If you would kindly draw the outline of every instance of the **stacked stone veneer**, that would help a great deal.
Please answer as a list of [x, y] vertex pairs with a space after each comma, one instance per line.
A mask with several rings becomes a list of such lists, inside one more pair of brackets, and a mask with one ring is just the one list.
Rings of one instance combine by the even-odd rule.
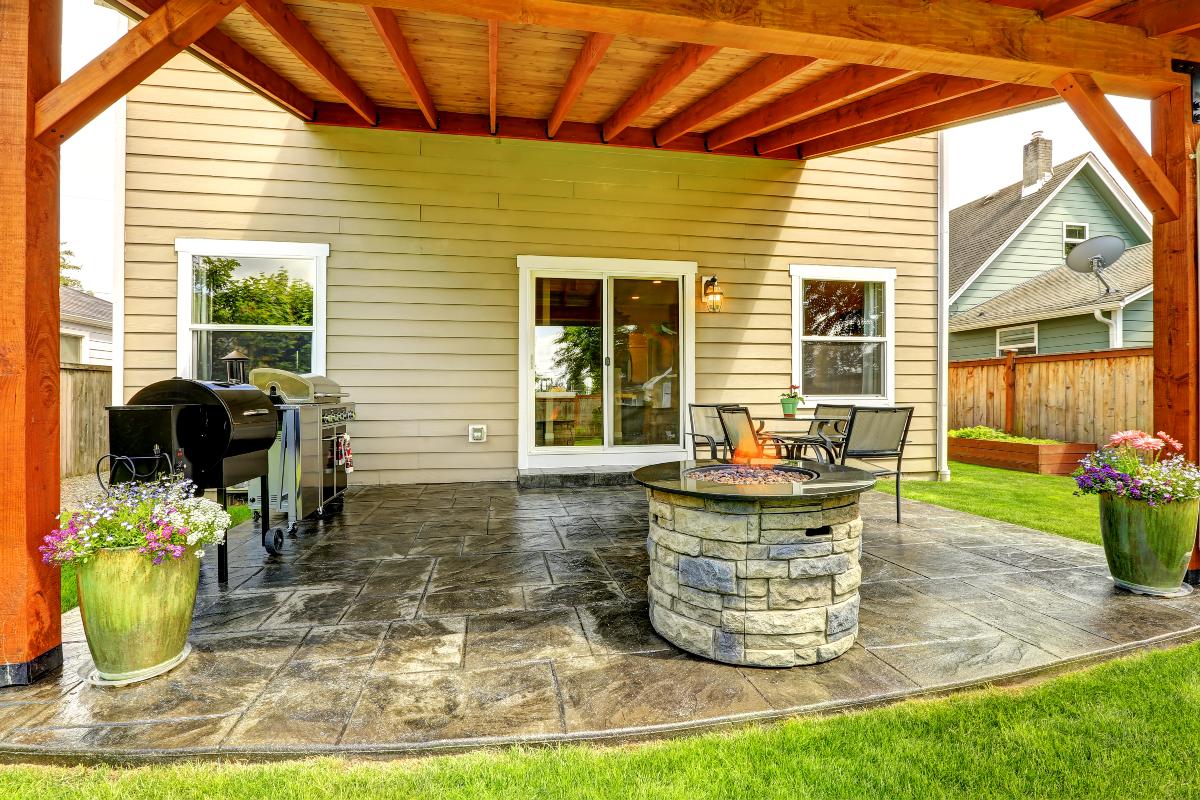
[[862, 526], [857, 495], [829, 499], [791, 498], [743, 501], [706, 498], [649, 489], [649, 535], [647, 544], [651, 567], [648, 585], [651, 623], [658, 633], [681, 649], [722, 662], [741, 665], [781, 667], [819, 663], [842, 655], [853, 643], [857, 634]]

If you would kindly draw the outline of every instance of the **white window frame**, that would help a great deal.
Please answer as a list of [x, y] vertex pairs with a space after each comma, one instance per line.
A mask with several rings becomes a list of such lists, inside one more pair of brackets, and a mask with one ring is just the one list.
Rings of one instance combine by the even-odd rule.
[[1027, 355], [1038, 355], [1039, 338], [1038, 323], [1034, 322], [1000, 328], [995, 329], [995, 345], [996, 357], [1000, 358], [1006, 356], [1007, 350], [1001, 350], [1000, 343], [1000, 337], [1003, 332], [1024, 329], [1032, 329], [1033, 337], [1032, 345], [1034, 349], [1033, 353]]
[[[80, 361], [76, 363], [85, 364], [90, 364], [90, 335], [85, 331], [73, 330], [60, 326], [60, 338], [64, 336], [68, 336], [80, 339]], [[61, 361], [61, 351], [60, 353], [60, 363]]]
[[[896, 269], [887, 267], [875, 267], [793, 264], [790, 268], [792, 296], [792, 384], [801, 384], [803, 341], [845, 341], [878, 342], [883, 343], [883, 392], [879, 395], [818, 395], [801, 393], [804, 398], [803, 408], [812, 408], [818, 403], [831, 403], [892, 406], [895, 402], [895, 360], [896, 338], [895, 295]], [[871, 282], [884, 284], [885, 335], [881, 337], [848, 337], [842, 336], [826, 337], [802, 336], [803, 324], [802, 286], [804, 280], [821, 280]]]
[[[1068, 244], [1072, 244], [1077, 245], [1090, 238], [1090, 223], [1070, 221], [1064, 221], [1062, 224], [1062, 254], [1065, 259], [1067, 255], [1066, 249]], [[1084, 236], [1082, 239], [1068, 238], [1066, 229], [1070, 226], [1084, 228]]]
[[[326, 370], [326, 268], [330, 249], [328, 244], [293, 242], [178, 238], [174, 244], [178, 256], [177, 291], [177, 373], [179, 377], [192, 378], [192, 335], [195, 330], [258, 330], [288, 332], [311, 332], [313, 337], [311, 370], [316, 374], [324, 374]], [[192, 302], [193, 258], [198, 256], [237, 258], [302, 258], [313, 259], [315, 263], [314, 308], [314, 324], [310, 326], [276, 326], [221, 324], [192, 324]]]

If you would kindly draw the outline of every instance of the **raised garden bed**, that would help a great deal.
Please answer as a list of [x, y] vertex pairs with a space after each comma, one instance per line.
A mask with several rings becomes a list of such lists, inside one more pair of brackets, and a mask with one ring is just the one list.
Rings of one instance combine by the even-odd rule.
[[1091, 443], [1068, 443], [1045, 440], [1037, 440], [973, 438], [950, 436], [948, 440], [948, 455], [951, 460], [972, 464], [1049, 475], [1069, 475], [1076, 469], [1081, 458], [1097, 448]]

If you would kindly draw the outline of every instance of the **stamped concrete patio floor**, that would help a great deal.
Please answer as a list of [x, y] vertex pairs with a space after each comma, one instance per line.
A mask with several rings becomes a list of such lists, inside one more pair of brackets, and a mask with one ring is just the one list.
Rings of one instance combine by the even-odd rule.
[[512, 483], [374, 487], [358, 490], [332, 522], [305, 527], [278, 558], [265, 555], [249, 525], [234, 531], [229, 585], [217, 586], [213, 560], [205, 561], [189, 660], [165, 676], [124, 688], [93, 688], [78, 677], [90, 663], [76, 612], [64, 617], [66, 667], [35, 687], [0, 689], [0, 751], [21, 756], [139, 759], [192, 754], [265, 755], [284, 753], [418, 751], [499, 743], [636, 736], [862, 704], [1002, 679], [1194, 634], [1200, 624], [1200, 593], [1178, 600], [1150, 600], [1114, 590], [1096, 546], [906, 500], [903, 525], [892, 522], [892, 499], [874, 492], [864, 496], [864, 582], [858, 643], [842, 658], [817, 666], [780, 670], [731, 667], [684, 655], [653, 634], [645, 610], [645, 501], [641, 489], [517, 490]]

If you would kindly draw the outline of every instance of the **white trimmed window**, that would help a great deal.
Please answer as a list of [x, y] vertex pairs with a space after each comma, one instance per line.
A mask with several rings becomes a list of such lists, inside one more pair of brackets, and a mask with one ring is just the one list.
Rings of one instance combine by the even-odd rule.
[[890, 268], [793, 265], [791, 269], [793, 325], [792, 383], [798, 385], [807, 405], [820, 401], [874, 401], [890, 403], [894, 401], [894, 373], [895, 343], [894, 300], [895, 270]]
[[221, 359], [235, 349], [249, 357], [249, 368], [272, 367], [300, 373], [325, 372], [325, 272], [329, 246], [324, 244], [228, 240], [178, 239], [178, 342], [177, 365], [180, 376], [204, 380], [224, 380], [225, 370]]
[[1003, 357], [1010, 351], [1015, 351], [1017, 355], [1037, 355], [1038, 333], [1037, 323], [996, 329], [996, 351], [997, 357]]
[[1085, 223], [1063, 222], [1063, 254], [1064, 258], [1069, 255], [1076, 246], [1089, 238], [1089, 224]]

